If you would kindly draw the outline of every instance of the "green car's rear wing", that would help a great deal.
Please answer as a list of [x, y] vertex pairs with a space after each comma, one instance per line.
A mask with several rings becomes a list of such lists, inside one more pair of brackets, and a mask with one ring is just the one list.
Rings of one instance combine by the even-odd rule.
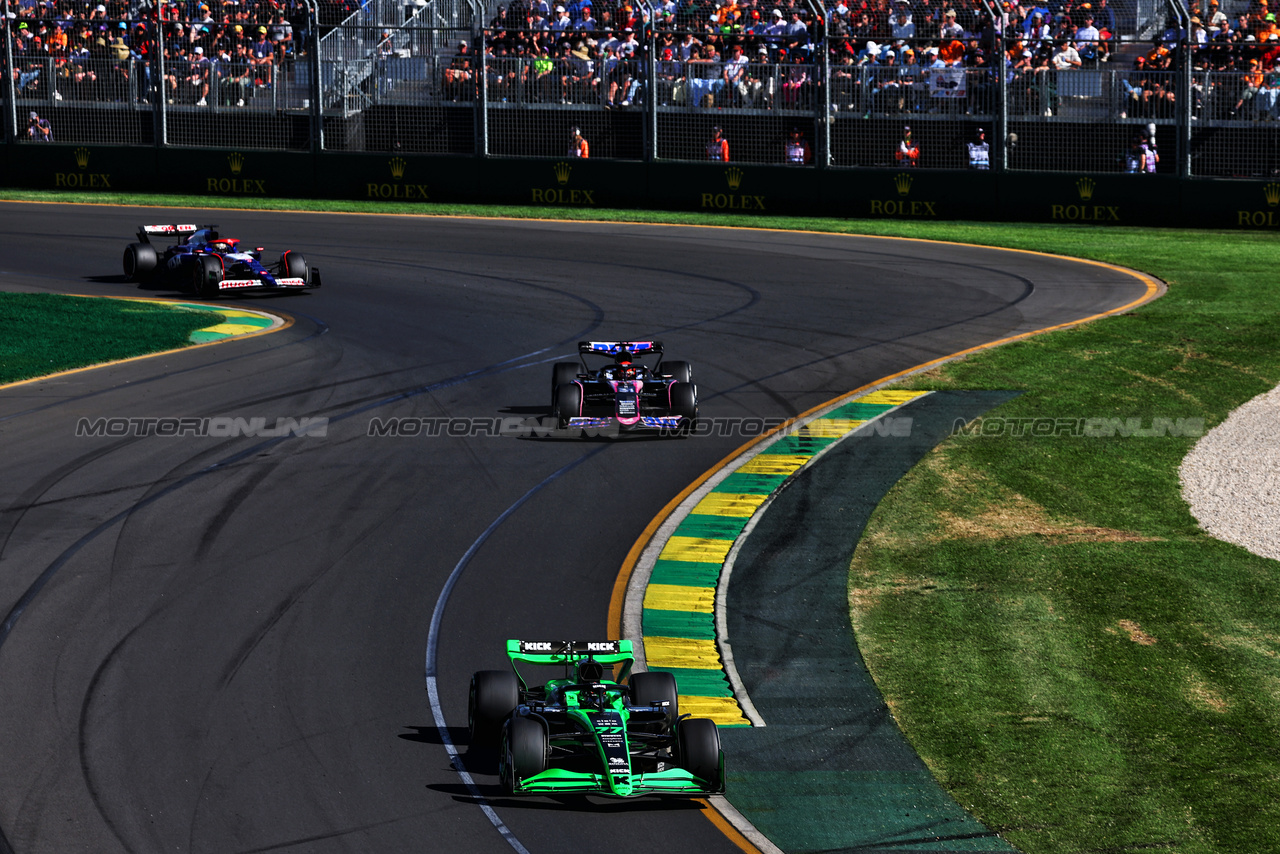
[[569, 667], [577, 662], [590, 658], [604, 665], [623, 665], [617, 678], [619, 682], [626, 679], [634, 662], [633, 645], [631, 640], [589, 641], [564, 640], [550, 641], [528, 641], [509, 639], [507, 643], [507, 653], [514, 666], [517, 661], [540, 665], [562, 665]]

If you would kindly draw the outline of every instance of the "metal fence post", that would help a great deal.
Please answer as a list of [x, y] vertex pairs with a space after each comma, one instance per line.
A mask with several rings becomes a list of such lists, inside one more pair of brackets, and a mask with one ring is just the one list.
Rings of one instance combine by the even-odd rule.
[[831, 85], [830, 54], [830, 41], [827, 29], [827, 23], [824, 17], [819, 47], [820, 51], [822, 97], [818, 101], [817, 108], [820, 112], [816, 119], [817, 140], [816, 138], [817, 155], [814, 159], [815, 166], [820, 169], [826, 169], [831, 163], [831, 130], [833, 110], [833, 101]]
[[4, 0], [3, 6], [5, 18], [4, 36], [5, 40], [5, 79], [7, 112], [4, 136], [6, 142], [14, 142], [18, 139], [16, 97], [16, 88], [14, 79], [12, 41], [13, 35], [12, 26], [16, 18], [9, 18], [10, 8], [9, 0]]
[[478, 155], [484, 157], [489, 155], [488, 101], [487, 82], [487, 64], [486, 51], [487, 31], [481, 28], [474, 53], [478, 53], [477, 73], [479, 78], [478, 95], [477, 138], [476, 142]]
[[1008, 172], [1008, 161], [1009, 109], [1008, 87], [1009, 77], [1009, 48], [1007, 34], [1008, 19], [1002, 8], [997, 8], [995, 21], [998, 26], [995, 42], [996, 49], [999, 54], [998, 61], [991, 64], [997, 74], [996, 87], [996, 102], [994, 106], [994, 117], [996, 145], [992, 147], [991, 153], [995, 162], [991, 164], [994, 172]]
[[646, 67], [645, 140], [645, 162], [654, 162], [658, 157], [657, 134], [657, 62], [656, 58], [657, 40], [654, 16], [651, 11], [650, 22], [646, 36]]
[[1179, 21], [1179, 27], [1182, 32], [1178, 47], [1179, 65], [1175, 93], [1177, 142], [1175, 151], [1177, 156], [1176, 173], [1180, 178], [1190, 177], [1191, 171], [1191, 141], [1193, 106], [1192, 101], [1192, 79], [1193, 49], [1191, 43], [1190, 15], [1179, 0], [1169, 0]]
[[307, 0], [310, 34], [309, 45], [311, 56], [310, 104], [311, 136], [311, 149], [314, 154], [324, 150], [324, 146], [321, 74], [322, 67], [320, 54], [319, 9], [317, 0]]
[[156, 55], [156, 69], [155, 84], [151, 95], [154, 104], [155, 138], [155, 146], [160, 147], [167, 146], [167, 114], [168, 94], [166, 86], [164, 22], [157, 14], [155, 35]]

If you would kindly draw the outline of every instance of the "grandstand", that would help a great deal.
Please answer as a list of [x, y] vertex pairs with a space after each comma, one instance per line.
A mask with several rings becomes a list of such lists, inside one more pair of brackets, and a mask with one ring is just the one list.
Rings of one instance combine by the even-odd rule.
[[[1256, 0], [1233, 0], [1187, 9], [1177, 0], [1108, 0], [1044, 2], [876, 0], [773, 4], [759, 0], [664, 0], [550, 3], [540, 0], [287, 0], [283, 3], [129, 5], [119, 0], [83, 12], [62, 0], [13, 0], [4, 22], [6, 139], [23, 145], [31, 111], [51, 123], [54, 142], [132, 145], [541, 157], [565, 157], [570, 126], [581, 128], [596, 159], [705, 161], [712, 126], [721, 127], [733, 161], [815, 168], [903, 168], [897, 150], [908, 125], [917, 151], [914, 169], [966, 169], [980, 128], [995, 170], [1118, 172], [1133, 168], [1130, 146], [1139, 136], [1158, 172], [1210, 177], [1269, 177], [1280, 173], [1280, 34]], [[798, 132], [809, 154], [788, 158], [788, 142]]]

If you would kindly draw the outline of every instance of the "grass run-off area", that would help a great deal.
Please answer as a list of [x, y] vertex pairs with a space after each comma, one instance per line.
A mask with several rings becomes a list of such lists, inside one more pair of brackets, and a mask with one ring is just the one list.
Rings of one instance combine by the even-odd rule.
[[[1203, 535], [1179, 493], [1178, 467], [1195, 437], [1037, 437], [958, 434], [937, 448], [885, 498], [874, 516], [851, 566], [850, 602], [862, 653], [902, 728], [946, 789], [983, 821], [1025, 852], [1205, 852], [1245, 854], [1280, 850], [1280, 565]], [[1169, 283], [1166, 296], [1122, 315], [981, 352], [901, 383], [910, 388], [1015, 389], [1024, 393], [986, 417], [1089, 419], [1202, 419], [1210, 428], [1242, 403], [1280, 383], [1280, 290], [1275, 283], [1279, 254], [1275, 233], [1070, 226], [696, 215], [685, 213], [306, 201], [273, 205], [294, 210], [583, 219], [769, 227], [923, 238], [1019, 248], [1100, 260], [1146, 271]], [[210, 208], [210, 198], [68, 196], [2, 191], [4, 198]]]
[[222, 317], [211, 312], [183, 309], [134, 300], [123, 300], [36, 293], [0, 293], [0, 385], [57, 372], [187, 346], [191, 332], [220, 323]]

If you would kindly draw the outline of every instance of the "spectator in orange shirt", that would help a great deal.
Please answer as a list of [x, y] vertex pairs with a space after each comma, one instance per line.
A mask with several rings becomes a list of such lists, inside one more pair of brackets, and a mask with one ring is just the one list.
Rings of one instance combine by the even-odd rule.
[[575, 158], [587, 159], [589, 156], [589, 145], [583, 136], [580, 128], [575, 126], [571, 130], [571, 139], [569, 156]]
[[1235, 117], [1239, 115], [1246, 101], [1250, 102], [1250, 108], [1254, 108], [1253, 100], [1262, 86], [1263, 80], [1263, 75], [1259, 67], [1259, 59], [1249, 59], [1250, 68], [1242, 75], [1243, 90], [1237, 103], [1233, 109], [1232, 116]]
[[919, 164], [920, 150], [912, 140], [911, 130], [908, 126], [903, 128], [902, 139], [895, 154], [899, 166], [908, 168], [917, 167]]
[[721, 128], [717, 126], [712, 128], [712, 136], [706, 147], [707, 159], [713, 161], [728, 162], [730, 158], [727, 140], [723, 137]]

